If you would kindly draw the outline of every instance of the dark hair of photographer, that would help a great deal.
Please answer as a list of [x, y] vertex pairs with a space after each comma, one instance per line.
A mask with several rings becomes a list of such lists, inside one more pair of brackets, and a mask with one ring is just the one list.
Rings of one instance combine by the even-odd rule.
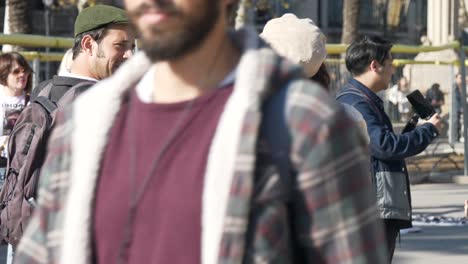
[[374, 60], [378, 62], [383, 65], [385, 60], [389, 57], [391, 49], [393, 45], [388, 41], [380, 37], [376, 36], [365, 36], [358, 40], [354, 42], [347, 48], [346, 53], [346, 65], [347, 69], [351, 72], [353, 76], [358, 76], [366, 72], [368, 67]]
[[440, 88], [440, 84], [436, 83], [432, 84], [432, 85], [430, 89], [433, 90], [439, 90]]

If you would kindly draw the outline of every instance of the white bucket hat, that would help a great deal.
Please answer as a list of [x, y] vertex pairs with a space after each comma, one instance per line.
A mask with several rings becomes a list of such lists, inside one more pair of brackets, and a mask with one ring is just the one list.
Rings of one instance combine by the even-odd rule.
[[309, 78], [315, 75], [327, 56], [326, 47], [326, 37], [310, 18], [301, 19], [297, 18], [294, 14], [288, 13], [279, 18], [276, 18], [268, 21], [260, 35], [267, 43], [282, 56], [296, 63], [302, 64], [305, 72]]

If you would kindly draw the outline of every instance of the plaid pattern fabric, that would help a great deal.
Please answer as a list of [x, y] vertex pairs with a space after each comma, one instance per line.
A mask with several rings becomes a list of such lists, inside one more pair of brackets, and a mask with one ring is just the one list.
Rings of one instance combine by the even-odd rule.
[[[287, 107], [289, 129], [292, 141], [290, 158], [297, 173], [286, 181], [281, 180], [272, 162], [258, 146], [259, 129], [262, 118], [261, 108], [262, 100], [258, 100], [245, 115], [224, 225], [218, 262], [223, 264], [240, 263], [387, 263], [384, 239], [375, 203], [375, 197], [371, 186], [367, 149], [363, 138], [357, 128], [344, 113], [341, 107], [318, 86], [307, 81], [297, 79], [289, 84]], [[39, 194], [38, 207], [18, 248], [15, 263], [58, 263], [63, 221], [63, 205], [69, 185], [68, 181], [71, 156], [70, 146], [72, 127], [72, 109], [68, 109], [58, 117], [58, 122], [50, 141], [50, 151], [42, 173]], [[277, 79], [271, 77], [290, 78], [291, 66], [274, 56], [262, 56], [261, 51], [258, 55], [258, 72], [252, 74], [253, 87], [275, 88]]]
[[60, 244], [62, 241], [62, 234], [61, 229], [63, 220], [64, 208], [64, 202], [69, 185], [69, 174], [71, 156], [70, 145], [70, 137], [72, 130], [71, 108], [64, 111], [57, 112], [56, 124], [49, 142], [47, 158], [41, 172], [38, 194], [38, 206], [35, 210], [31, 220], [19, 244], [14, 263], [59, 263]]
[[[269, 157], [269, 153], [262, 154], [260, 148], [254, 148], [262, 118], [259, 104], [246, 114], [235, 174], [232, 186], [221, 247], [219, 263], [387, 263], [382, 227], [378, 215], [371, 179], [367, 145], [358, 128], [347, 116], [342, 108], [319, 86], [304, 80], [297, 80], [289, 84], [287, 119], [292, 139], [292, 149], [291, 158], [298, 175], [287, 181], [281, 180], [275, 166]], [[265, 82], [272, 87], [282, 78], [288, 78], [291, 70], [289, 66], [283, 62], [267, 56], [260, 57], [259, 69], [270, 69], [272, 74], [262, 75], [253, 74], [260, 83]], [[258, 80], [263, 77], [272, 79], [268, 80]]]

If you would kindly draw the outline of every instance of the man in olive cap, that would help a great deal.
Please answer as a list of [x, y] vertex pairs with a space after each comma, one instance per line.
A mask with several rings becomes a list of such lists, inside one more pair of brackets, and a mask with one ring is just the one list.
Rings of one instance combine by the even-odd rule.
[[[134, 37], [128, 30], [128, 19], [124, 10], [116, 7], [104, 5], [97, 5], [82, 10], [75, 21], [74, 30], [74, 34], [75, 38], [72, 50], [73, 55], [72, 57], [73, 61], [70, 68], [51, 79], [41, 83], [32, 93], [32, 100], [34, 100], [45, 87], [52, 81], [53, 87], [51, 92], [48, 96], [52, 101], [56, 102], [72, 87], [84, 81], [91, 82], [96, 82], [108, 77], [127, 59], [133, 54], [134, 42]], [[79, 87], [80, 93], [91, 85]]]
[[[103, 5], [97, 5], [83, 10], [78, 16], [75, 22], [74, 31], [75, 41], [72, 49], [73, 55], [73, 62], [67, 71], [62, 72], [60, 76], [55, 76], [51, 79], [43, 82], [37, 87], [34, 90], [30, 99], [33, 105], [38, 96], [46, 97], [55, 105], [59, 105], [66, 104], [63, 100], [58, 104], [57, 103], [68, 91], [72, 92], [75, 96], [79, 94], [90, 87], [98, 81], [108, 77], [127, 59], [133, 54], [134, 37], [127, 29], [128, 23], [128, 19], [124, 10], [115, 7]], [[14, 230], [16, 234], [22, 234], [22, 230], [16, 230], [22, 225], [26, 225], [29, 220], [29, 216], [25, 215], [21, 215], [9, 222], [2, 223], [2, 229]], [[48, 136], [44, 136], [43, 139], [41, 144], [46, 144]], [[8, 223], [22, 223], [19, 225], [9, 226]], [[19, 236], [15, 236], [14, 241], [17, 241]], [[37, 164], [39, 170], [42, 164]], [[37, 197], [28, 197], [28, 199], [34, 199]], [[8, 153], [12, 157], [14, 153]], [[30, 177], [38, 177], [36, 174]], [[35, 157], [39, 159], [42, 157]]]

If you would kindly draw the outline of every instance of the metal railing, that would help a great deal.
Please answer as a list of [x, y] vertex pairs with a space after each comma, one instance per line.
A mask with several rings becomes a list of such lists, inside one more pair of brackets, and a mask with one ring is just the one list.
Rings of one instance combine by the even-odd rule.
[[[73, 38], [55, 37], [48, 37], [39, 35], [19, 34], [0, 34], [0, 45], [11, 45], [32, 48], [58, 48], [67, 49], [73, 46]], [[60, 62], [64, 54], [59, 52], [20, 52], [26, 59], [32, 62], [32, 67], [34, 72], [33, 79], [33, 86], [36, 86], [39, 82], [40, 62]]]
[[[438, 61], [430, 60], [425, 61], [406, 59], [396, 59], [392, 62], [395, 67], [400, 67], [406, 65], [422, 64], [431, 65], [446, 65], [453, 68], [459, 65], [463, 76], [466, 76], [465, 67], [468, 63], [468, 60], [465, 60], [465, 52], [468, 52], [468, 47], [461, 45], [459, 41], [454, 41], [445, 45], [433, 46], [424, 45], [416, 46], [395, 44], [392, 49], [392, 53], [401, 54], [416, 54], [424, 52], [434, 52], [446, 50], [457, 50], [460, 56], [458, 60], [446, 61], [442, 60]], [[0, 34], [0, 45], [6, 44], [34, 48], [50, 48], [67, 49], [72, 47], [73, 43], [73, 38], [55, 37], [49, 37], [38, 35], [14, 34], [10, 35]], [[61, 61], [64, 53], [57, 52], [53, 53], [33, 52], [21, 52], [25, 57], [32, 62], [35, 73], [34, 80], [35, 85], [39, 80], [40, 62]], [[329, 55], [339, 55], [345, 53], [348, 45], [342, 44], [328, 44], [326, 47]], [[338, 67], [344, 63], [344, 59], [336, 59], [330, 58], [325, 62], [334, 67]], [[468, 160], [465, 156], [465, 174], [467, 174], [468, 164]], [[466, 97], [464, 88], [462, 98]], [[464, 109], [466, 106], [465, 100], [463, 100]], [[468, 119], [466, 119], [465, 126], [468, 123]], [[466, 61], [462, 65], [460, 61]], [[465, 87], [465, 83], [463, 83], [462, 87]], [[465, 82], [465, 77], [462, 81]], [[463, 112], [468, 112], [468, 110]]]
[[26, 47], [31, 47], [54, 48], [63, 48], [65, 49], [73, 47], [73, 38], [57, 37], [48, 37], [39, 35], [19, 34], [0, 34], [0, 43], [1, 45], [5, 44]]
[[[3, 44], [35, 48], [58, 48], [67, 49], [72, 47], [73, 43], [73, 38], [59, 37], [50, 37], [38, 35], [20, 34], [0, 34], [0, 45], [5, 45]], [[450, 49], [460, 49], [460, 44], [457, 40], [445, 45], [436, 46], [418, 45], [420, 46], [403, 45], [394, 45], [392, 49], [392, 53], [407, 54], [416, 54], [422, 52], [429, 52], [440, 51]], [[60, 61], [61, 59], [60, 54], [63, 56], [64, 53], [46, 53], [37, 52], [35, 53], [24, 53], [30, 60], [37, 59], [44, 61]], [[327, 44], [327, 53], [331, 55], [336, 55], [345, 53], [346, 49], [349, 46], [345, 44]], [[430, 64], [452, 64], [458, 62], [431, 61], [426, 63]], [[395, 63], [405, 63], [405, 60], [395, 60]], [[414, 63], [424, 64], [426, 62], [419, 61]], [[468, 52], [468, 47], [464, 46], [464, 50]], [[333, 62], [333, 59], [329, 59], [329, 62]]]

